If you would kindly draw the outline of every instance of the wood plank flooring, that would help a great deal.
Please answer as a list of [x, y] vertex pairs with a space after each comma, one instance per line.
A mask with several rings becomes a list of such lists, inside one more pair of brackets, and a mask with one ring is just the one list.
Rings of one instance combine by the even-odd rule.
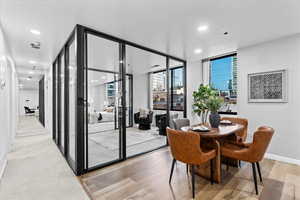
[[[185, 164], [178, 162], [175, 168], [171, 186], [168, 184], [171, 162], [171, 157], [168, 147], [154, 152], [140, 156], [115, 165], [92, 172], [79, 177], [81, 183], [89, 195], [94, 200], [136, 200], [140, 199], [147, 200], [179, 200], [192, 199], [190, 176], [186, 172]], [[261, 163], [263, 183], [259, 183], [259, 195], [255, 195], [255, 191], [252, 176], [252, 169], [250, 164], [244, 163], [240, 169], [230, 167], [228, 171], [223, 167], [221, 184], [210, 185], [210, 182], [200, 177], [196, 177], [196, 199], [213, 200], [237, 200], [242, 199], [257, 200], [300, 200], [300, 166], [289, 164], [267, 159], [264, 159]]]

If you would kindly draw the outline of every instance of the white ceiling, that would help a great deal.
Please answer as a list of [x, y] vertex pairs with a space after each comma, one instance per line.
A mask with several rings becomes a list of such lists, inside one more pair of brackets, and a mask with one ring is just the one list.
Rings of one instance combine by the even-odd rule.
[[[300, 0], [294, 0], [191, 0], [185, 1], [179, 0], [52, 0], [0, 0], [0, 15], [1, 23], [8, 38], [13, 56], [18, 68], [32, 67], [28, 60], [36, 60], [40, 69], [49, 67], [73, 28], [77, 24], [85, 25], [96, 29], [140, 44], [169, 54], [190, 60], [196, 60], [205, 57], [232, 51], [238, 48], [298, 33], [300, 32], [299, 20], [300, 16]], [[35, 41], [41, 42], [41, 50], [35, 50], [30, 48], [28, 44]], [[208, 30], [201, 33], [196, 30], [199, 25], [208, 25]], [[37, 36], [30, 33], [30, 29], [38, 29], [42, 34]], [[193, 50], [197, 48], [203, 49], [203, 53], [195, 55]], [[223, 35], [226, 30], [229, 35]]]

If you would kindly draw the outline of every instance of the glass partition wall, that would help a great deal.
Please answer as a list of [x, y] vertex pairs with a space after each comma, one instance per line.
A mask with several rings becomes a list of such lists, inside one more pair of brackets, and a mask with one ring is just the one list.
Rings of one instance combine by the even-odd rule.
[[91, 170], [100, 168], [122, 160], [160, 148], [167, 145], [166, 126], [172, 127], [172, 119], [186, 117], [186, 61], [137, 44], [78, 25], [77, 25], [53, 63], [53, 138], [72, 169], [76, 175], [81, 175]]

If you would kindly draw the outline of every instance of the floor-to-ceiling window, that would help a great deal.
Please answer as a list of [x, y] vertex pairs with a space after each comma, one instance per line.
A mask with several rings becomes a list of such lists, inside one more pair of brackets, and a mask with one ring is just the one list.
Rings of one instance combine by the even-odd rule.
[[66, 122], [67, 130], [67, 139], [68, 137], [67, 145], [68, 143], [67, 157], [73, 169], [76, 169], [76, 129], [77, 119], [76, 115], [77, 101], [77, 74], [76, 55], [75, 42], [75, 38], [73, 37], [68, 43], [66, 47], [66, 56], [65, 56], [67, 65], [66, 70], [67, 74], [66, 79], [67, 77], [66, 86], [67, 93], [66, 97], [67, 99], [66, 101], [67, 111], [66, 115], [68, 116]]
[[59, 94], [60, 101], [59, 106], [60, 104], [59, 110], [60, 110], [59, 114], [60, 114], [59, 126], [60, 132], [59, 130], [60, 136], [60, 143], [61, 151], [63, 152], [66, 150], [64, 149], [65, 143], [65, 122], [64, 124], [65, 118], [65, 61], [64, 50], [59, 57], [60, 69], [59, 79], [60, 95]]

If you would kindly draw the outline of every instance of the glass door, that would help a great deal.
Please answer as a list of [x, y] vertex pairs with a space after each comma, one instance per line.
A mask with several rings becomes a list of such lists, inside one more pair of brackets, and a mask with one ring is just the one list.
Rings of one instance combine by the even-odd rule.
[[87, 131], [86, 142], [87, 146], [86, 150], [87, 168], [89, 169], [109, 164], [109, 163], [117, 161], [121, 159], [121, 142], [120, 138], [121, 134], [119, 127], [120, 120], [119, 120], [121, 101], [121, 95], [119, 65], [119, 43], [102, 38], [92, 34], [87, 34], [87, 106], [86, 110], [87, 114]]
[[[166, 145], [166, 128], [168, 124], [167, 107], [168, 103], [167, 86], [167, 68], [166, 57], [134, 47], [126, 45], [126, 73], [131, 74], [130, 78], [126, 79], [126, 108], [132, 111], [126, 119], [126, 120], [130, 120], [130, 114], [133, 119], [132, 123], [127, 123], [126, 132], [126, 156], [129, 157], [133, 156], [154, 150]], [[127, 92], [128, 90], [133, 92], [131, 94]]]

